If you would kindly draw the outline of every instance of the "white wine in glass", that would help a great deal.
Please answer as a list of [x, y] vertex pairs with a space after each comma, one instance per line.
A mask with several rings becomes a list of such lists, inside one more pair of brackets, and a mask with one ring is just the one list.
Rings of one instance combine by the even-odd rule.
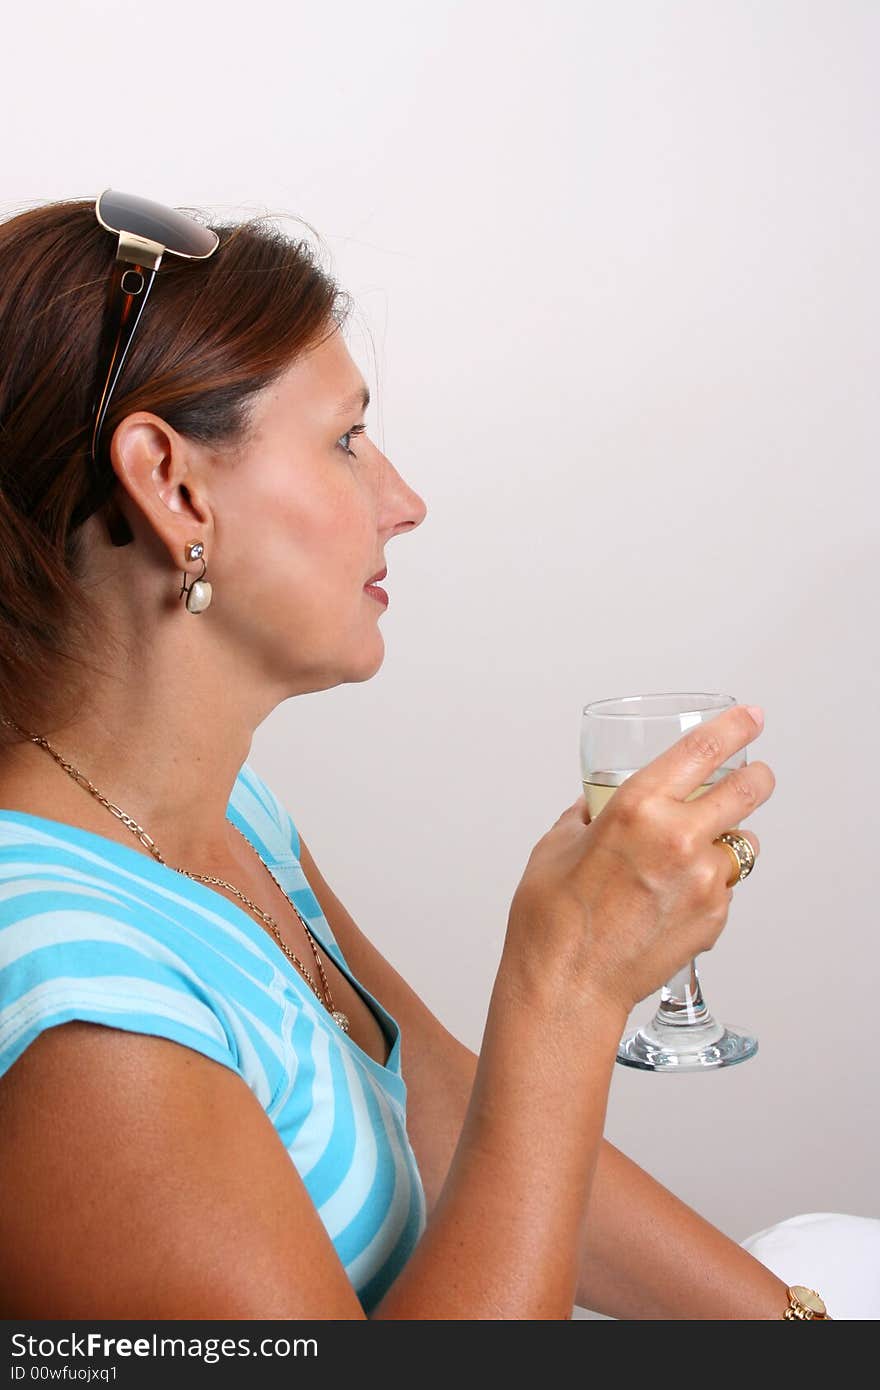
[[[626, 697], [597, 701], [583, 707], [580, 756], [583, 787], [591, 819], [599, 815], [625, 780], [680, 739], [689, 728], [711, 720], [738, 702], [730, 696], [704, 693], [677, 693]], [[716, 1022], [705, 1003], [694, 959], [663, 987], [659, 1005], [652, 1019], [622, 1038], [616, 1060], [623, 1065], [651, 1071], [697, 1071], [735, 1064], [755, 1055], [758, 1045], [756, 1038], [747, 1032]], [[746, 749], [740, 749], [686, 800], [695, 799], [733, 769], [747, 765]]]

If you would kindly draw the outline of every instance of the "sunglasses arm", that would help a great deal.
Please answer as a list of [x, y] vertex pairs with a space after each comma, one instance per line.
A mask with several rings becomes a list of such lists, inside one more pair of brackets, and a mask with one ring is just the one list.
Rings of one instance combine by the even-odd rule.
[[160, 244], [126, 232], [120, 232], [117, 253], [108, 290], [108, 297], [99, 358], [98, 391], [93, 405], [94, 421], [91, 446], [93, 464], [97, 465], [99, 439], [110, 400], [139, 320], [160, 265], [165, 248]]

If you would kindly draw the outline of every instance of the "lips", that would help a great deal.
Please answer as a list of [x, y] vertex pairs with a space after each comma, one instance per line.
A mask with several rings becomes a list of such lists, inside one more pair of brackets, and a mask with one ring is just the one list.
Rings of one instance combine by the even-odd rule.
[[387, 567], [386, 567], [366, 581], [367, 586], [368, 585], [375, 583], [383, 579], [387, 576]]

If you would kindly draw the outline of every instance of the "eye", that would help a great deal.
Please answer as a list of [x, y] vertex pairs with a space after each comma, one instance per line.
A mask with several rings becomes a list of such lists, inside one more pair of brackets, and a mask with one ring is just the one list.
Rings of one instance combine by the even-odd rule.
[[342, 442], [354, 436], [363, 434], [367, 428], [365, 424], [360, 424], [353, 427], [339, 438], [338, 445], [348, 454], [352, 457], [357, 458], [357, 454], [347, 445]]

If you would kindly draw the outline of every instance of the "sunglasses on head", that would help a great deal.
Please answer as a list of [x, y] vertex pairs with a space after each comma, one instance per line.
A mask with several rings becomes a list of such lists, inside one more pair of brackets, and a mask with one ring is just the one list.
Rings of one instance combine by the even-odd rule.
[[108, 408], [152, 285], [166, 254], [192, 260], [204, 260], [215, 252], [220, 242], [217, 233], [177, 210], [140, 197], [107, 188], [100, 194], [95, 203], [95, 217], [102, 228], [118, 237], [116, 256], [111, 276], [98, 357], [97, 391], [92, 408], [91, 456], [94, 485], [91, 495], [80, 505], [71, 522], [76, 527], [101, 506], [112, 490], [114, 477], [112, 469], [101, 470], [98, 463], [101, 434]]

